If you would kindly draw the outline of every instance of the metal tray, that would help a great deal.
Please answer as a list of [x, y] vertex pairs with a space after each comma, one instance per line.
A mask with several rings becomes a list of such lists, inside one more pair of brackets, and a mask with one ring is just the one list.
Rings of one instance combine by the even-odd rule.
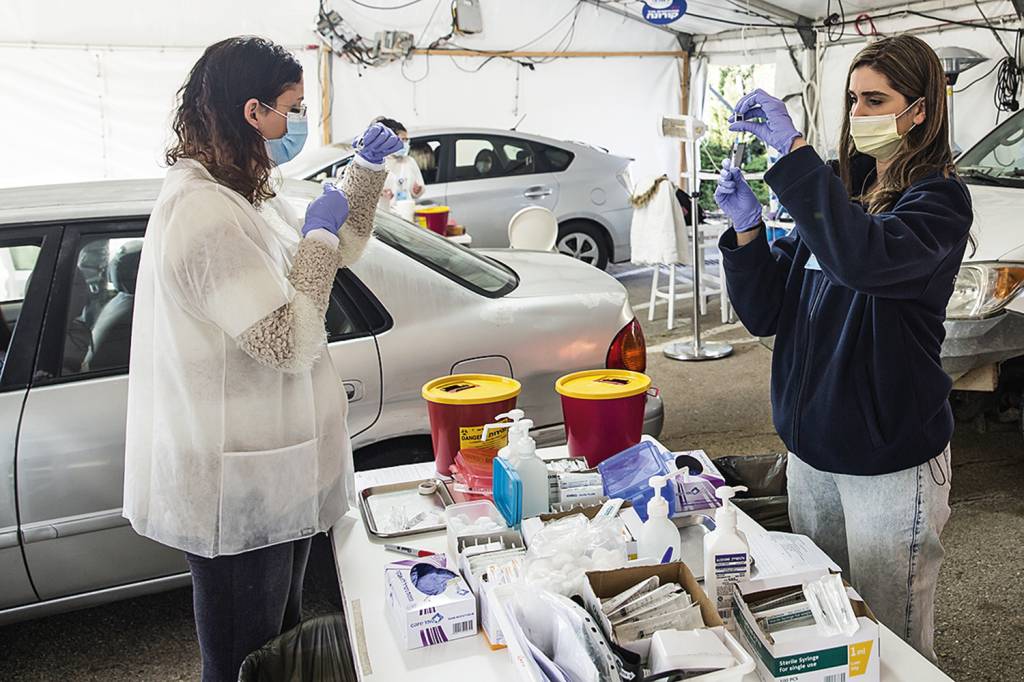
[[[444, 530], [446, 526], [442, 517], [440, 524], [415, 527], [411, 529], [391, 529], [386, 520], [390, 510], [400, 506], [405, 506], [405, 516], [412, 516], [420, 512], [435, 511], [442, 514], [445, 508], [454, 502], [444, 482], [438, 479], [423, 479], [413, 481], [367, 487], [359, 493], [359, 509], [368, 533], [380, 538], [394, 538]], [[427, 495], [420, 494], [418, 488], [422, 482], [436, 480], [437, 486], [435, 493]]]
[[715, 529], [715, 522], [711, 516], [700, 514], [677, 517], [672, 520], [679, 529], [680, 535], [680, 559], [690, 568], [696, 580], [704, 579], [704, 555], [703, 544], [704, 536], [711, 532]]

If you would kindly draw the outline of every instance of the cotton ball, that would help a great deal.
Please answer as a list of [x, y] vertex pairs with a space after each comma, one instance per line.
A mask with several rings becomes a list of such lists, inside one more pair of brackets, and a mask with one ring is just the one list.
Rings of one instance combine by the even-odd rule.
[[620, 552], [614, 550], [602, 549], [598, 548], [593, 551], [592, 555], [593, 565], [596, 570], [607, 570], [619, 568], [625, 563]]
[[567, 552], [558, 552], [552, 559], [555, 566], [560, 568], [572, 564], [574, 560], [573, 555]]

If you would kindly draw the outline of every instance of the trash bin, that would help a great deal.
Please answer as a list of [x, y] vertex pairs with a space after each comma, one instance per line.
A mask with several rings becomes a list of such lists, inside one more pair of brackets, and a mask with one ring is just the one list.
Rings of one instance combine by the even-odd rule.
[[347, 663], [347, 647], [345, 622], [341, 613], [308, 619], [246, 656], [240, 669], [239, 682], [331, 682], [355, 679], [351, 663]]
[[788, 514], [788, 501], [786, 471], [787, 453], [772, 454], [739, 456], [727, 456], [716, 458], [714, 462], [724, 476], [727, 485], [733, 486], [740, 485], [749, 487], [749, 492], [738, 494], [732, 502], [768, 530], [791, 531], [791, 527]]

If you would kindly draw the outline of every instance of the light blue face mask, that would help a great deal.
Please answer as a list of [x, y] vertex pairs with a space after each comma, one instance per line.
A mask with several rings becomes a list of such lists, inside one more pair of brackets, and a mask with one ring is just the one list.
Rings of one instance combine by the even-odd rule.
[[263, 104], [278, 114], [285, 117], [287, 124], [286, 133], [281, 138], [273, 139], [266, 139], [267, 154], [274, 165], [280, 165], [296, 157], [303, 147], [308, 134], [308, 123], [305, 113], [291, 112], [283, 114], [269, 105]]
[[403, 157], [407, 156], [410, 150], [410, 141], [405, 141], [401, 149], [392, 154], [396, 157]]

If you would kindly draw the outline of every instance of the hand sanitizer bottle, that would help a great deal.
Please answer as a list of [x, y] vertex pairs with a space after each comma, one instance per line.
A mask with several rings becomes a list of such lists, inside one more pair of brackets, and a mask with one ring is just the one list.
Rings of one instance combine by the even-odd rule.
[[[497, 456], [507, 460], [509, 459], [511, 452], [511, 445], [519, 423], [525, 416], [525, 412], [519, 409], [514, 409], [509, 412], [495, 416], [497, 423], [489, 424], [484, 427], [481, 440], [486, 441], [492, 431], [500, 429], [508, 429], [508, 440], [506, 445], [498, 450]], [[504, 419], [510, 419], [511, 423], [499, 421]]]
[[721, 486], [716, 489], [716, 495], [724, 502], [715, 515], [716, 529], [704, 537], [704, 582], [705, 591], [718, 610], [721, 617], [729, 626], [733, 613], [732, 601], [733, 583], [750, 578], [749, 548], [745, 537], [737, 530], [736, 511], [730, 501], [736, 493], [748, 491], [745, 486]]
[[653, 476], [648, 480], [654, 494], [647, 504], [647, 520], [641, 529], [637, 548], [638, 558], [659, 563], [665, 563], [679, 560], [680, 552], [680, 531], [668, 517], [668, 501], [661, 495], [661, 490], [670, 477], [666, 476]]
[[546, 463], [536, 454], [536, 442], [528, 434], [534, 424], [532, 420], [522, 418], [510, 432], [510, 455], [514, 467], [522, 482], [523, 492], [522, 517], [526, 518], [550, 512], [548, 473]]

